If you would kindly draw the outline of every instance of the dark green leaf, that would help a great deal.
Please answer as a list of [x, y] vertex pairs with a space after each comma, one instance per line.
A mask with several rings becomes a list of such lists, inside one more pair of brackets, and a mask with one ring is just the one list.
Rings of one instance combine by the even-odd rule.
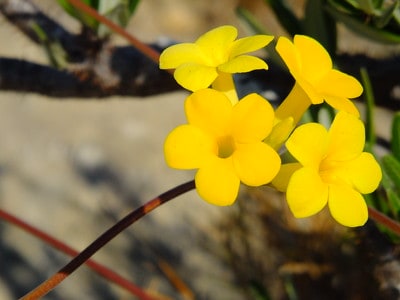
[[296, 34], [303, 34], [303, 31], [301, 23], [299, 20], [292, 11], [292, 10], [288, 8], [285, 4], [285, 1], [281, 0], [264, 0], [272, 9], [273, 10], [276, 17], [280, 23], [291, 36], [293, 36]]
[[131, 15], [133, 15], [133, 14], [135, 11], [140, 1], [141, 0], [128, 0], [128, 8]]
[[373, 117], [374, 105], [375, 101], [372, 87], [371, 82], [368, 75], [367, 69], [363, 67], [360, 71], [361, 75], [361, 78], [364, 89], [364, 97], [366, 101], [366, 141], [369, 145], [372, 148], [376, 141], [376, 138], [374, 124], [374, 115]]
[[363, 36], [368, 38], [372, 40], [378, 41], [383, 43], [398, 44], [400, 43], [400, 35], [392, 32], [376, 28], [365, 22], [361, 20], [357, 19], [353, 16], [343, 13], [337, 10], [331, 6], [327, 6], [326, 8], [329, 14], [335, 19], [339, 22], [341, 22], [347, 26], [350, 29]]
[[396, 157], [390, 154], [385, 156], [382, 159], [382, 167], [384, 171], [387, 175], [391, 182], [393, 187], [399, 188], [400, 186], [400, 161], [396, 159]]
[[308, 0], [305, 10], [305, 16], [303, 21], [304, 29], [304, 33], [316, 39], [325, 47], [332, 57], [334, 57], [336, 53], [336, 24], [334, 20], [325, 12], [324, 8], [326, 0]]
[[[257, 34], [261, 34], [270, 35], [270, 34], [258, 21], [251, 12], [239, 6], [236, 10], [237, 15], [248, 24], [251, 29], [252, 30]], [[286, 66], [280, 57], [275, 50], [276, 42], [274, 39], [269, 45], [265, 48], [268, 54], [268, 58], [273, 62], [284, 70], [288, 70]]]
[[394, 16], [395, 11], [399, 8], [399, 1], [395, 1], [392, 5], [383, 10], [380, 16], [375, 17], [374, 20], [375, 25], [379, 28], [382, 28], [386, 26]]
[[400, 160], [400, 112], [399, 112], [394, 115], [394, 116], [392, 124], [392, 130], [391, 134], [392, 134], [391, 146], [393, 155], [399, 160]]
[[370, 15], [374, 14], [375, 10], [375, 8], [374, 4], [372, 0], [359, 0], [356, 2], [358, 2], [360, 9], [364, 11], [366, 14]]

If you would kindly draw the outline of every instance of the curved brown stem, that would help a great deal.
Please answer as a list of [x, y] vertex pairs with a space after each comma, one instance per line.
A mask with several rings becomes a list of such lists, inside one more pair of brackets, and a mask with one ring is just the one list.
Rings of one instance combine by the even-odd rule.
[[37, 299], [45, 295], [83, 264], [101, 248], [125, 229], [145, 215], [170, 200], [195, 188], [194, 180], [192, 180], [176, 187], [151, 200], [126, 216], [96, 239], [96, 240], [74, 258], [66, 265], [51, 277], [33, 290], [21, 298], [23, 300], [30, 300]]
[[[75, 250], [64, 243], [64, 242], [53, 237], [39, 229], [29, 224], [15, 216], [1, 209], [0, 210], [0, 218], [18, 227], [32, 235], [38, 238], [49, 245], [71, 256], [75, 256], [79, 254], [79, 251]], [[136, 285], [105, 266], [90, 259], [85, 262], [86, 265], [100, 275], [130, 292], [131, 294], [136, 296], [140, 299], [153, 299], [153, 297]]]
[[96, 10], [82, 2], [81, 0], [68, 0], [71, 4], [80, 10], [86, 13], [101, 23], [105, 25], [123, 37], [130, 42], [132, 46], [133, 46], [140, 51], [149, 58], [158, 64], [159, 60], [159, 53], [150, 47], [144, 44], [138, 40], [121, 27], [110, 20], [99, 14]]
[[384, 214], [375, 209], [371, 207], [368, 207], [368, 211], [371, 219], [383, 225], [394, 232], [395, 233], [400, 236], [400, 224], [394, 220], [390, 218]]

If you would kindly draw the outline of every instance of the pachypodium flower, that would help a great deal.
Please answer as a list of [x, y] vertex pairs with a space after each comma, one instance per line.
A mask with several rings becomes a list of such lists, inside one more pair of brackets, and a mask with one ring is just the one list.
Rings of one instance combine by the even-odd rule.
[[225, 89], [225, 80], [224, 75], [230, 74], [247, 72], [258, 69], [268, 69], [267, 64], [259, 58], [245, 54], [254, 51], [267, 45], [273, 38], [272, 36], [262, 35], [257, 35], [236, 40], [237, 34], [237, 30], [234, 26], [225, 25], [216, 28], [202, 35], [193, 43], [185, 43], [174, 45], [166, 49], [161, 53], [160, 60], [160, 69], [175, 69], [174, 76], [177, 82], [185, 88], [191, 91], [195, 91], [209, 87], [217, 80], [219, 86]]
[[355, 98], [361, 95], [363, 89], [360, 83], [353, 77], [337, 70], [333, 69], [332, 61], [328, 53], [320, 43], [310, 37], [302, 35], [295, 35], [292, 43], [287, 37], [280, 37], [276, 46], [277, 51], [287, 66], [290, 72], [296, 81], [295, 85], [292, 91], [282, 104], [276, 111], [277, 118], [284, 119], [288, 117], [293, 117], [296, 124], [303, 114], [311, 104], [319, 104], [325, 101], [331, 106], [338, 110], [344, 110], [359, 117], [359, 113], [356, 107], [348, 98]]
[[321, 125], [317, 123], [309, 123], [298, 127], [289, 138], [286, 143], [287, 149], [299, 163], [283, 164], [278, 175], [272, 183], [279, 189], [286, 192], [286, 197], [290, 208], [294, 215], [299, 218], [311, 216], [319, 212], [328, 204], [330, 211], [335, 220], [346, 226], [352, 227], [364, 225], [368, 218], [368, 210], [362, 194], [367, 194], [372, 192], [377, 188], [382, 176], [381, 169], [373, 156], [369, 153], [363, 151], [365, 140], [365, 132], [363, 123], [353, 115], [343, 111], [338, 113], [328, 131]]
[[169, 166], [178, 169], [198, 169], [195, 178], [196, 189], [201, 197], [208, 202], [217, 205], [229, 205], [234, 202], [238, 194], [240, 182], [250, 186], [258, 186], [269, 183], [279, 171], [280, 165], [280, 158], [276, 151], [262, 141], [266, 138], [271, 131], [273, 125], [274, 115], [273, 108], [265, 99], [256, 94], [250, 94], [233, 106], [230, 101], [224, 93], [211, 89], [204, 89], [193, 93], [185, 100], [185, 111], [188, 123], [177, 127], [167, 137], [164, 148], [166, 161]]

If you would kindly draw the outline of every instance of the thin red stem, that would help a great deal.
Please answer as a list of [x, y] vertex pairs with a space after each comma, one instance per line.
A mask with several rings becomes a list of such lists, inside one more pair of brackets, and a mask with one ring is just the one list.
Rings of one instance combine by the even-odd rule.
[[[1, 209], [0, 210], [0, 218], [10, 223], [19, 227], [25, 231], [37, 237], [41, 240], [45, 242], [49, 245], [71, 256], [76, 256], [80, 252], [70, 247], [61, 241], [55, 238], [35, 227], [8, 213]], [[146, 299], [150, 300], [154, 298], [149, 295], [139, 287], [129, 281], [113, 271], [106, 267], [90, 259], [85, 262], [87, 266], [92, 269], [100, 275], [123, 288], [127, 290], [140, 299]]]
[[67, 264], [51, 277], [36, 288], [20, 299], [27, 300], [37, 299], [47, 294], [67, 277], [83, 264], [101, 248], [125, 229], [145, 215], [170, 200], [195, 188], [195, 184], [193, 180], [176, 187], [151, 200], [126, 216], [106, 231]]
[[379, 223], [383, 225], [394, 232], [395, 233], [400, 236], [400, 224], [394, 220], [390, 218], [384, 214], [371, 207], [368, 207], [368, 210], [370, 218]]
[[80, 0], [68, 0], [72, 5], [94, 18], [101, 23], [105, 25], [115, 32], [122, 36], [128, 41], [137, 49], [153, 61], [158, 64], [159, 62], [159, 53], [150, 47], [144, 44], [130, 34], [124, 29], [115, 23], [101, 15], [97, 11], [91, 7], [87, 5]]

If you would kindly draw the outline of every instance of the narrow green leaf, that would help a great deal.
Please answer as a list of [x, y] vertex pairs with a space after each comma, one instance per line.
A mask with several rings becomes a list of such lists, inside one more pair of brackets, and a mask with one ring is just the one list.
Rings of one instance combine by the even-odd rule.
[[399, 188], [400, 186], [400, 161], [396, 159], [396, 157], [390, 154], [385, 156], [382, 159], [382, 167], [388, 176], [392, 183], [394, 187]]
[[136, 10], [138, 5], [140, 1], [141, 0], [128, 0], [128, 8], [131, 16], [132, 15], [133, 15]]
[[340, 12], [342, 12], [347, 14], [351, 14], [357, 12], [359, 9], [356, 2], [354, 1], [349, 0], [345, 1], [341, 0], [328, 0], [327, 3], [329, 5]]
[[400, 160], [400, 112], [398, 112], [394, 115], [392, 125], [392, 129], [391, 135], [392, 133], [391, 140], [391, 146], [393, 155], [399, 160]]
[[366, 68], [363, 67], [360, 69], [362, 84], [364, 88], [364, 97], [366, 101], [366, 122], [365, 120], [366, 128], [366, 141], [372, 149], [376, 142], [375, 128], [374, 123], [374, 105], [375, 101], [371, 82]]
[[394, 12], [399, 8], [399, 1], [395, 1], [394, 3], [382, 11], [380, 15], [375, 17], [374, 18], [374, 23], [378, 28], [382, 28], [386, 26], [391, 20], [394, 16]]
[[384, 0], [372, 0], [373, 2], [374, 7], [378, 9], [380, 9], [382, 6], [384, 2]]
[[276, 17], [280, 23], [288, 33], [292, 36], [296, 34], [303, 34], [302, 24], [301, 23], [294, 13], [285, 5], [285, 1], [281, 0], [264, 0], [272, 9], [273, 10]]
[[347, 26], [350, 29], [361, 35], [370, 39], [384, 43], [393, 44], [400, 44], [400, 35], [391, 32], [373, 27], [370, 25], [355, 18], [355, 16], [348, 15], [339, 11], [335, 9], [331, 6], [327, 6], [326, 9], [329, 14], [335, 19], [339, 22], [341, 22]]
[[375, 10], [375, 8], [374, 4], [372, 0], [359, 0], [357, 1], [359, 5], [359, 6], [366, 14], [370, 15], [374, 14]]
[[[258, 21], [251, 12], [242, 7], [239, 6], [236, 10], [236, 14], [245, 22], [246, 22], [249, 27], [257, 34], [262, 34], [268, 35], [272, 34], [268, 32]], [[273, 40], [265, 49], [268, 54], [268, 59], [274, 63], [278, 66], [283, 70], [287, 70], [286, 66], [280, 57], [275, 50], [276, 42], [276, 40]]]
[[389, 205], [392, 211], [392, 213], [396, 218], [399, 216], [400, 212], [400, 197], [393, 189], [390, 189], [386, 190], [386, 193], [388, 200]]
[[305, 9], [305, 16], [303, 22], [304, 33], [314, 38], [320, 42], [327, 50], [332, 57], [335, 57], [336, 51], [336, 39], [337, 35], [336, 28], [336, 24], [332, 17], [327, 14], [324, 9], [326, 0], [308, 0]]
[[[67, 1], [69, 0], [57, 0], [57, 1], [62, 8], [70, 15], [76, 19], [85, 26], [95, 29], [97, 28], [98, 24], [97, 20], [96, 20], [90, 16], [78, 10]], [[93, 6], [93, 5], [90, 0], [84, 0], [83, 2], [88, 5], [96, 9], [97, 11], [97, 6]]]

